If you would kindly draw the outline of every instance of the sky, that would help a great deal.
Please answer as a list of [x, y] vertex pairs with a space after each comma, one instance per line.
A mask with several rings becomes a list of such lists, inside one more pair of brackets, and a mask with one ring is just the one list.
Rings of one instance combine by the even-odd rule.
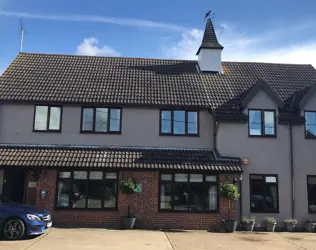
[[316, 0], [267, 0], [263, 1], [243, 0], [201, 0], [195, 1], [171, 0], [80, 0], [0, 0], [0, 75], [20, 51], [20, 18], [25, 29], [23, 48], [24, 52], [111, 56], [138, 57], [180, 59], [197, 59], [195, 55], [202, 39], [205, 24], [204, 15], [210, 8], [215, 14], [213, 20], [219, 41], [224, 46], [223, 55], [223, 61], [252, 61], [311, 64], [316, 68]]

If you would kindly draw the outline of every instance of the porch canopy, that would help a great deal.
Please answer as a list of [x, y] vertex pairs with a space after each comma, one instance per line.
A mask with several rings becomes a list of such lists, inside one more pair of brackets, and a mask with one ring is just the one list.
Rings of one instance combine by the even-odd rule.
[[242, 172], [240, 158], [226, 157], [220, 156], [217, 151], [207, 150], [181, 149], [167, 149], [145, 148], [123, 148], [74, 146], [53, 146], [9, 145], [0, 145], [0, 167], [8, 167], [12, 166], [27, 167], [52, 168], [100, 168], [145, 169], [178, 170], [198, 170], [226, 172]]

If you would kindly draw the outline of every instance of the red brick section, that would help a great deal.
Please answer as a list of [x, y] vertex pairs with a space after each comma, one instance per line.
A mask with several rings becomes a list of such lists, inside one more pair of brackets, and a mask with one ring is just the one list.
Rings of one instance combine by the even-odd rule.
[[[136, 223], [135, 227], [139, 228], [154, 229], [179, 228], [188, 229], [201, 229], [216, 228], [221, 225], [221, 220], [227, 218], [228, 210], [228, 201], [220, 198], [220, 211], [217, 213], [195, 213], [163, 212], [158, 212], [158, 195], [159, 171], [149, 171], [145, 172], [137, 171], [128, 171], [120, 172], [120, 180], [131, 176], [136, 182], [142, 184], [142, 192], [133, 194], [124, 194], [119, 191], [118, 200], [118, 207], [117, 211], [109, 211], [83, 210], [79, 211], [73, 210], [54, 210], [55, 204], [56, 183], [57, 171], [53, 170], [47, 170], [42, 173], [37, 186], [37, 196], [36, 201], [38, 207], [47, 209], [52, 213], [53, 217], [54, 223], [58, 225], [77, 226], [98, 226], [114, 228], [120, 227], [121, 223], [121, 217], [127, 215], [128, 204], [130, 206], [131, 214], [137, 217]], [[48, 197], [44, 200], [40, 198], [40, 190], [48, 190]], [[228, 174], [224, 174], [220, 176], [220, 182], [224, 182], [227, 176], [230, 181], [234, 177]], [[236, 204], [232, 201], [232, 218], [236, 218]]]

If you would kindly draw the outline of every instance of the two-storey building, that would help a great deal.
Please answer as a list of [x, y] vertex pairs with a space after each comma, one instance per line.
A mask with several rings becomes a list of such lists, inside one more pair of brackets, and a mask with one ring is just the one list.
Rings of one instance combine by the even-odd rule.
[[[228, 62], [221, 61], [221, 53], [224, 47], [218, 42], [212, 22], [208, 19], [202, 43], [197, 52], [198, 61], [114, 57], [100, 57], [20, 53], [0, 78], [0, 194], [7, 199], [48, 208], [52, 213], [57, 224], [119, 227], [121, 217], [127, 215], [127, 210], [137, 217], [136, 227], [147, 228], [184, 228], [199, 229], [216, 227], [227, 217], [228, 205], [219, 195], [218, 186], [223, 182], [237, 180], [241, 191], [241, 199], [233, 208], [233, 217], [255, 216], [260, 223], [267, 215], [275, 216], [278, 221], [295, 216], [300, 222], [313, 218], [316, 211], [316, 171], [315, 167], [316, 131], [316, 70], [310, 65]], [[119, 182], [131, 176], [137, 182], [137, 193], [130, 195], [119, 192]]]

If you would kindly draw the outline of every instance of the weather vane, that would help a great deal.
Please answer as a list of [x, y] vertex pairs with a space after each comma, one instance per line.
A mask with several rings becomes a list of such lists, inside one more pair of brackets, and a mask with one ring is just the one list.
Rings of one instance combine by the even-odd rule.
[[215, 14], [216, 13], [212, 13], [212, 10], [209, 10], [205, 15], [204, 21], [205, 21], [210, 18], [214, 18]]

